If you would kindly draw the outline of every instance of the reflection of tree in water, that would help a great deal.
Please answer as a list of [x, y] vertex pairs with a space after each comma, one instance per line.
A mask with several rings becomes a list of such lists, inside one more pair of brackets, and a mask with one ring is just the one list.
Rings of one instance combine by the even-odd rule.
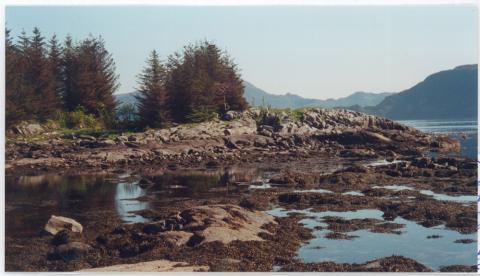
[[[230, 168], [223, 170], [190, 171], [166, 172], [160, 175], [155, 175], [150, 177], [155, 184], [153, 188], [157, 190], [164, 190], [168, 191], [169, 196], [180, 197], [195, 197], [200, 194], [208, 192], [211, 188], [227, 187], [235, 182], [248, 182], [259, 181], [261, 177], [258, 170], [255, 168], [251, 169], [237, 168]], [[165, 196], [163, 193], [161, 197]]]
[[[122, 197], [123, 198], [128, 198], [137, 197], [139, 194], [141, 189], [137, 184], [133, 183], [122, 183], [117, 185], [117, 189], [119, 189], [120, 186]], [[118, 190], [117, 193], [118, 195]]]
[[220, 185], [218, 186], [227, 186], [232, 183], [231, 176], [228, 170], [226, 170], [220, 177], [219, 183]]
[[148, 202], [139, 201], [134, 199], [141, 196], [145, 196], [146, 190], [142, 189], [139, 185], [131, 183], [120, 183], [116, 185], [115, 203], [115, 207], [119, 215], [124, 221], [129, 222], [144, 222], [148, 220], [138, 215], [131, 213], [133, 212], [150, 208]]
[[207, 174], [199, 172], [190, 172], [181, 174], [177, 173], [166, 173], [162, 175], [153, 176], [153, 181], [155, 184], [155, 189], [160, 190], [168, 190], [170, 195], [178, 197], [192, 197], [200, 193], [208, 191], [211, 187], [218, 187], [220, 184], [220, 175], [207, 173]]
[[34, 184], [28, 185], [28, 180], [25, 176], [21, 180], [23, 185], [17, 185], [18, 181], [14, 178], [7, 178], [6, 201], [13, 204], [20, 202], [27, 202], [32, 205], [40, 206], [45, 204], [56, 205], [59, 212], [78, 211], [96, 206], [107, 205], [113, 203], [113, 196], [115, 192], [115, 185], [106, 181], [106, 176], [92, 175], [43, 175], [45, 176], [32, 178]]
[[115, 188], [116, 185], [106, 180], [106, 176], [100, 175], [68, 175], [48, 174], [50, 175], [37, 176], [30, 178], [26, 176], [20, 178], [10, 177], [6, 177], [6, 185], [5, 200], [7, 205], [16, 207], [6, 214], [6, 221], [8, 221], [9, 231], [25, 231], [29, 228], [34, 229], [36, 232], [52, 214], [77, 217], [88, 211], [112, 208], [114, 200]]
[[237, 182], [254, 182], [261, 181], [262, 177], [261, 172], [256, 168], [231, 167], [226, 170], [226, 174], [227, 172], [229, 176], [230, 183]]

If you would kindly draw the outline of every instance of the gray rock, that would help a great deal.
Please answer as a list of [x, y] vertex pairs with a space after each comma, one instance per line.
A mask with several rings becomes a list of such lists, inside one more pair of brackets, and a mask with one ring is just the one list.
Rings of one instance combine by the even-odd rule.
[[267, 140], [267, 137], [257, 136], [256, 138], [255, 136], [254, 142], [254, 146], [259, 147], [263, 147], [261, 148], [268, 146], [270, 142], [268, 138]]
[[228, 111], [223, 115], [223, 119], [229, 121], [239, 118], [242, 116], [242, 113], [235, 111]]
[[52, 215], [50, 219], [48, 221], [44, 228], [45, 231], [53, 235], [57, 234], [59, 231], [64, 230], [68, 230], [73, 232], [82, 233], [83, 229], [83, 226], [79, 223], [73, 219], [65, 217]]
[[40, 124], [35, 123], [31, 123], [29, 124], [23, 124], [12, 127], [12, 131], [16, 134], [19, 134], [24, 136], [37, 135], [42, 133], [46, 131], [45, 130]]

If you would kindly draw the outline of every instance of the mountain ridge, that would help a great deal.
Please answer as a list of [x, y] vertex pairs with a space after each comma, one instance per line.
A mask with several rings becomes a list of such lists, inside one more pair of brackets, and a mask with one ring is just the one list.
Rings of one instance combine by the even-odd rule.
[[[422, 119], [468, 119], [477, 118], [478, 111], [477, 105], [478, 65], [474, 64], [458, 65], [452, 69], [444, 70], [429, 75], [422, 81], [413, 86], [398, 93], [383, 93], [355, 92], [346, 97], [325, 100], [306, 98], [290, 93], [279, 95], [271, 94], [244, 80], [245, 88], [244, 96], [251, 106], [269, 106], [275, 108], [293, 108], [312, 107], [335, 108], [344, 108], [397, 120]], [[121, 103], [135, 103], [134, 92], [133, 93], [115, 95]]]
[[329, 108], [347, 106], [355, 104], [362, 106], [366, 106], [375, 105], [381, 102], [386, 97], [393, 94], [387, 92], [379, 93], [375, 93], [359, 91], [355, 92], [348, 96], [335, 99], [331, 98], [325, 100], [310, 98], [305, 98], [293, 93], [288, 93], [281, 95], [272, 94], [265, 91], [246, 81], [244, 81], [245, 89], [244, 97], [248, 101], [250, 105], [254, 106], [269, 105], [274, 108], [291, 108], [314, 107], [320, 107]]
[[[273, 108], [292, 108], [315, 107], [331, 108], [336, 107], [349, 106], [355, 104], [362, 106], [368, 106], [377, 104], [386, 97], [394, 93], [375, 93], [359, 91], [355, 92], [348, 96], [335, 99], [331, 98], [325, 100], [309, 98], [305, 98], [293, 93], [288, 93], [281, 95], [272, 94], [265, 91], [246, 81], [244, 81], [245, 88], [244, 97], [251, 106], [269, 106]], [[135, 103], [135, 99], [133, 95], [138, 92], [129, 92], [131, 93], [116, 94], [115, 96], [120, 103]]]
[[410, 88], [396, 94], [386, 97], [382, 102], [375, 106], [349, 106], [348, 108], [353, 110], [397, 120], [420, 119], [468, 119], [477, 118], [478, 110], [477, 104], [478, 98], [478, 64], [468, 64], [437, 72], [430, 75], [420, 82]]

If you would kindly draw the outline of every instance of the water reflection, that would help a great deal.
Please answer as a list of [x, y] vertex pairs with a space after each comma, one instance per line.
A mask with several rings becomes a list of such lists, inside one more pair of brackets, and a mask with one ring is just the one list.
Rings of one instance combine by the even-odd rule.
[[[440, 266], [444, 266], [457, 264], [476, 265], [476, 243], [464, 244], [453, 242], [459, 239], [477, 239], [476, 234], [464, 234], [441, 227], [426, 228], [412, 221], [398, 217], [392, 222], [406, 225], [400, 234], [373, 233], [365, 230], [352, 231], [347, 234], [359, 237], [352, 240], [331, 240], [324, 237], [330, 230], [320, 230], [314, 231], [314, 238], [299, 249], [298, 254], [301, 259], [306, 262], [314, 262], [333, 261], [341, 263], [362, 263], [373, 259], [396, 255], [400, 255], [411, 258], [433, 269], [438, 270]], [[278, 208], [270, 211], [271, 215], [284, 216], [291, 212], [298, 212], [306, 214], [309, 218], [301, 221], [307, 227], [313, 230], [315, 226], [327, 226], [321, 219], [326, 216], [337, 216], [345, 219], [364, 218], [372, 218], [382, 220], [383, 211], [371, 209], [361, 210], [353, 212], [314, 212], [309, 209], [303, 210], [288, 210]], [[427, 236], [440, 235], [440, 239], [427, 239]]]
[[7, 237], [9, 234], [22, 236], [25, 235], [34, 235], [38, 233], [52, 214], [65, 216], [75, 218], [81, 218], [84, 213], [90, 210], [101, 209], [112, 205], [115, 186], [103, 175], [89, 176], [50, 174], [39, 176], [6, 177], [5, 195], [6, 215], [5, 220]]
[[137, 211], [144, 210], [149, 208], [149, 203], [147, 202], [137, 200], [137, 198], [141, 197], [146, 195], [146, 191], [141, 188], [137, 184], [131, 183], [120, 183], [116, 185], [115, 203], [115, 207], [118, 213], [122, 220], [128, 223], [147, 222], [149, 220], [133, 212]]
[[[270, 173], [252, 169], [238, 168], [234, 167], [225, 170], [179, 171], [160, 172], [142, 176], [126, 173], [115, 175], [69, 175], [51, 174], [36, 176], [6, 177], [6, 236], [26, 236], [37, 235], [51, 215], [60, 215], [74, 218], [81, 222], [90, 220], [89, 216], [104, 211], [112, 211], [117, 214], [118, 218], [127, 223], [144, 222], [148, 220], [134, 212], [169, 204], [170, 200], [182, 200], [186, 198], [203, 198], [223, 196], [228, 196], [233, 193], [239, 192], [240, 182], [252, 183], [265, 182], [265, 177]], [[137, 182], [142, 178], [146, 178], [152, 184], [142, 188]], [[145, 199], [151, 200], [155, 205]]]

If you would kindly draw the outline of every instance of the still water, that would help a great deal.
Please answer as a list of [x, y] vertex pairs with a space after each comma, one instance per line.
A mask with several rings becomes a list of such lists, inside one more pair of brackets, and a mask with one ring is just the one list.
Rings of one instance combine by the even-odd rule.
[[398, 121], [403, 124], [414, 127], [422, 131], [431, 133], [440, 134], [445, 134], [450, 135], [455, 138], [459, 140], [461, 144], [461, 150], [460, 155], [469, 157], [470, 158], [477, 159], [478, 153], [477, 147], [478, 125], [477, 120], [410, 120], [406, 121]]
[[[103, 211], [107, 211], [126, 223], [145, 222], [149, 220], [135, 213], [135, 212], [164, 206], [175, 200], [183, 200], [191, 198], [202, 199], [212, 197], [227, 197], [240, 191], [242, 185], [232, 185], [236, 183], [263, 183], [271, 173], [260, 171], [256, 169], [249, 170], [245, 169], [239, 170], [233, 168], [228, 170], [204, 171], [185, 171], [167, 172], [148, 177], [153, 183], [149, 186], [137, 185], [141, 177], [127, 175], [67, 175], [51, 174], [36, 176], [6, 177], [5, 197], [6, 201], [6, 236], [12, 236], [25, 237], [37, 235], [52, 214], [75, 218], [82, 223], [91, 220], [88, 216], [97, 215]], [[248, 191], [249, 185], [242, 187]]]
[[[265, 188], [267, 180], [273, 172], [241, 169], [235, 170], [167, 172], [149, 177], [151, 183], [147, 185], [139, 185], [140, 176], [120, 175], [61, 175], [53, 174], [38, 176], [6, 177], [6, 237], [28, 238], [37, 235], [52, 214], [71, 217], [84, 224], [92, 220], [91, 216], [101, 216], [104, 210], [110, 217], [112, 214], [125, 223], [145, 222], [149, 220], [139, 215], [135, 211], [154, 209], [171, 204], [174, 200], [180, 201], [192, 198], [203, 199], [234, 196], [254, 190], [252, 184]], [[394, 254], [412, 258], [434, 269], [438, 269], [442, 265], [457, 264], [474, 265], [476, 260], [476, 243], [464, 244], [453, 242], [459, 239], [477, 239], [475, 234], [464, 235], [441, 227], [428, 228], [398, 217], [394, 222], [404, 224], [401, 235], [394, 234], [374, 233], [362, 230], [349, 233], [360, 237], [353, 240], [331, 240], [323, 238], [328, 230], [317, 230], [313, 233], [316, 237], [300, 248], [298, 255], [303, 261], [310, 262], [332, 261], [339, 262], [355, 262], [359, 263]], [[311, 229], [318, 225], [324, 225], [320, 219], [326, 215], [347, 218], [371, 218], [382, 219], [382, 212], [377, 210], [363, 210], [355, 212], [321, 212], [317, 213], [307, 210], [296, 210], [312, 217], [301, 222]], [[285, 216], [289, 212], [282, 209], [274, 209], [269, 212], [277, 216]], [[440, 239], [426, 239], [431, 235], [441, 235]], [[331, 193], [331, 191], [319, 189], [313, 192]], [[359, 191], [349, 191], [358, 196], [364, 196]]]
[[[477, 239], [476, 233], [470, 234], [461, 234], [455, 231], [446, 229], [442, 226], [430, 228], [424, 227], [412, 221], [397, 217], [393, 222], [405, 225], [400, 234], [376, 233], [363, 230], [348, 232], [349, 235], [359, 236], [351, 240], [332, 240], [324, 237], [330, 230], [314, 230], [314, 238], [302, 246], [298, 252], [299, 258], [305, 262], [314, 262], [333, 261], [343, 263], [362, 263], [378, 258], [394, 255], [400, 255], [414, 259], [436, 271], [442, 266], [458, 264], [469, 265], [476, 265], [476, 242], [465, 244], [454, 242], [460, 239]], [[300, 222], [312, 230], [316, 226], [327, 226], [321, 219], [326, 216], [334, 216], [346, 219], [365, 218], [382, 219], [383, 212], [373, 209], [368, 209], [351, 212], [315, 212], [308, 209], [304, 210], [287, 210], [280, 208], [269, 211], [274, 216], [286, 216], [291, 212], [298, 212], [309, 216]], [[442, 237], [435, 239], [426, 238], [433, 235], [438, 235]]]

